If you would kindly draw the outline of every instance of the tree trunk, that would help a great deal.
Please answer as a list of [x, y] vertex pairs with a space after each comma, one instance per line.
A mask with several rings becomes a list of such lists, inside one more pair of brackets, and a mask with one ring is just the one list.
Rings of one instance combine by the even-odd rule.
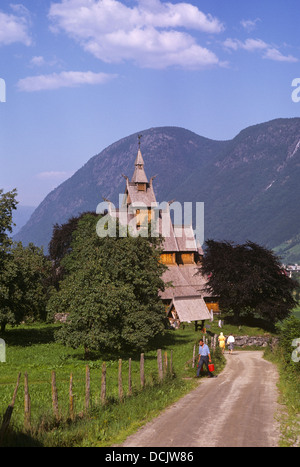
[[88, 347], [84, 346], [84, 360], [89, 360], [89, 358], [90, 352]]
[[236, 326], [239, 322], [240, 314], [240, 310], [234, 309], [233, 312], [233, 321]]

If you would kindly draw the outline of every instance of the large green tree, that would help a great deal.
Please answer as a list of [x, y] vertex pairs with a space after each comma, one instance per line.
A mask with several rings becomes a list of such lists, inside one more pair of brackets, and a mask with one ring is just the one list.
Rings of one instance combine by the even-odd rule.
[[46, 304], [48, 297], [49, 285], [49, 280], [51, 273], [51, 262], [44, 257], [43, 250], [31, 244], [27, 247], [23, 247], [22, 243], [14, 243], [11, 237], [13, 222], [12, 215], [17, 205], [16, 197], [17, 193], [16, 189], [6, 193], [0, 190], [0, 326], [1, 332], [4, 332], [7, 324], [11, 324], [15, 325], [27, 318], [38, 319], [45, 318], [46, 310]]
[[2, 272], [0, 280], [0, 322], [1, 330], [3, 333], [7, 324], [17, 325], [26, 319], [46, 319], [46, 304], [49, 297], [50, 285], [49, 279], [51, 274], [51, 263], [44, 255], [43, 250], [30, 243], [26, 248], [20, 242], [12, 245], [4, 260]]
[[[12, 231], [13, 221], [12, 217], [13, 211], [16, 209], [17, 201], [16, 199], [17, 193], [16, 189], [6, 193], [5, 194], [3, 189], [0, 189], [0, 319], [1, 321], [1, 316], [4, 312], [3, 307], [4, 307], [3, 303], [4, 299], [6, 300], [8, 296], [8, 291], [6, 281], [4, 281], [5, 264], [6, 264], [8, 256], [8, 252], [12, 244], [12, 240], [9, 235]], [[2, 332], [5, 328], [5, 325], [0, 321]], [[8, 312], [7, 308], [5, 312]], [[10, 314], [10, 318], [12, 317]]]
[[285, 274], [281, 266], [279, 258], [270, 250], [255, 243], [249, 241], [241, 245], [236, 245], [230, 242], [219, 242], [212, 240], [207, 240], [205, 246], [205, 252], [202, 265], [202, 272], [208, 276], [208, 290], [219, 297], [220, 308], [229, 313], [233, 313], [236, 323], [242, 313], [254, 313], [273, 323], [288, 316], [295, 305], [295, 301], [292, 294], [296, 283]]
[[92, 216], [97, 216], [96, 212], [86, 212], [81, 214], [76, 217], [72, 217], [66, 222], [62, 224], [57, 223], [53, 226], [53, 230], [51, 239], [49, 243], [49, 257], [52, 263], [52, 278], [53, 284], [58, 290], [59, 286], [59, 282], [64, 278], [66, 272], [62, 264], [62, 260], [69, 254], [71, 253], [72, 249], [71, 245], [72, 241], [72, 237], [74, 232], [77, 228], [79, 220], [87, 214], [89, 214]]
[[3, 261], [5, 254], [12, 243], [12, 241], [9, 235], [12, 231], [13, 221], [12, 217], [13, 213], [13, 210], [15, 210], [18, 203], [16, 199], [17, 193], [16, 189], [13, 190], [6, 193], [4, 193], [3, 189], [0, 189], [0, 273], [1, 271], [1, 260]]
[[164, 267], [159, 261], [159, 249], [158, 240], [139, 237], [111, 237], [99, 238], [96, 233], [96, 226], [97, 218], [91, 215], [85, 215], [78, 223], [77, 229], [74, 233], [70, 251], [62, 262], [66, 272], [66, 276], [60, 284], [59, 290], [54, 292], [48, 304], [48, 311], [52, 314], [59, 312], [69, 314], [67, 321], [57, 334], [58, 341], [75, 348], [83, 346], [86, 354], [91, 350], [104, 350], [117, 351], [122, 349], [141, 350], [146, 348], [153, 337], [164, 332], [165, 316], [164, 309], [157, 292], [165, 286], [161, 278]]

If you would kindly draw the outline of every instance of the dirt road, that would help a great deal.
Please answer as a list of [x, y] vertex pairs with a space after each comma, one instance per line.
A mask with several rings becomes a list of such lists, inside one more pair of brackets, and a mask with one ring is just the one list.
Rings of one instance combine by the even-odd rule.
[[227, 365], [223, 372], [216, 378], [203, 378], [196, 389], [166, 410], [159, 416], [126, 440], [122, 447], [277, 447], [279, 438], [279, 428], [275, 418], [279, 408], [277, 402], [278, 394], [276, 384], [278, 378], [276, 367], [262, 358], [262, 351], [240, 351], [236, 350], [233, 355], [226, 355]]

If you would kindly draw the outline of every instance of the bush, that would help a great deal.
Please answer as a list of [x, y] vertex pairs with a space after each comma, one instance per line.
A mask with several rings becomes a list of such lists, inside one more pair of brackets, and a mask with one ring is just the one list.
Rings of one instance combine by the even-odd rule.
[[290, 372], [300, 375], [300, 362], [295, 361], [291, 358], [293, 353], [296, 348], [293, 344], [294, 339], [300, 339], [300, 320], [295, 317], [296, 316], [292, 316], [280, 323], [277, 327], [279, 330], [279, 344], [285, 364], [289, 366]]

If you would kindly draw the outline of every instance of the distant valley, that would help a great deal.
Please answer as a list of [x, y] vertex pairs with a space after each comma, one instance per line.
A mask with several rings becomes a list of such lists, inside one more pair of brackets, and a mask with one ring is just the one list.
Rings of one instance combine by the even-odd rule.
[[25, 206], [17, 204], [17, 209], [13, 211], [13, 223], [15, 224], [13, 227], [13, 235], [16, 235], [19, 231], [27, 222], [34, 211], [35, 211], [36, 207], [30, 206]]
[[71, 217], [90, 210], [94, 211], [103, 198], [109, 198], [117, 207], [119, 193], [124, 193], [125, 183], [122, 173], [131, 178], [138, 147], [138, 134], [143, 134], [141, 148], [145, 163], [145, 168], [148, 178], [155, 175], [154, 187], [158, 201], [201, 202], [205, 202], [205, 237], [240, 242], [251, 240], [275, 249], [285, 261], [300, 262], [300, 221], [299, 210], [300, 188], [300, 117], [290, 119], [279, 119], [249, 127], [239, 133], [234, 139], [226, 141], [214, 141], [179, 127], [161, 127], [144, 130], [117, 141], [92, 158], [70, 178], [50, 193], [34, 211], [30, 218], [13, 238], [26, 244], [32, 242], [47, 249], [54, 223], [64, 223]]

